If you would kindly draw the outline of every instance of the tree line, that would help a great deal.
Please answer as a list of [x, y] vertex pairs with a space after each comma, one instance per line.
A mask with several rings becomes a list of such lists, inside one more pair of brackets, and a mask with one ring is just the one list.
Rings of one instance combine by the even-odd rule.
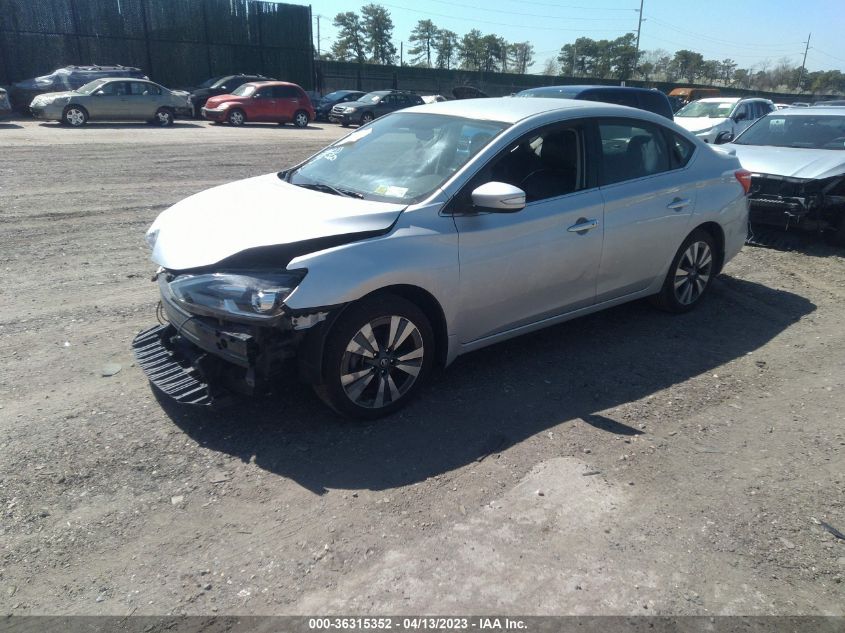
[[[408, 39], [412, 45], [408, 50], [409, 63], [415, 66], [444, 69], [461, 68], [480, 71], [526, 73], [534, 61], [534, 47], [528, 42], [511, 43], [494, 34], [484, 34], [476, 28], [460, 37], [451, 30], [438, 28], [431, 20], [420, 20], [411, 32]], [[354, 61], [360, 63], [395, 64], [397, 60], [397, 50], [392, 40], [394, 26], [389, 13], [382, 5], [368, 4], [361, 8], [360, 14], [353, 11], [338, 13], [332, 22], [339, 32], [329, 52], [323, 58], [344, 61]]]
[[[542, 70], [543, 75], [609, 79], [699, 83], [772, 91], [797, 90], [824, 93], [845, 92], [845, 75], [838, 70], [805, 72], [785, 58], [774, 64], [765, 62], [752, 68], [740, 68], [733, 59], [711, 60], [692, 50], [684, 49], [672, 53], [662, 49], [637, 52], [635, 33], [627, 33], [617, 38], [596, 40], [584, 36], [562, 46], [557, 56], [547, 59]], [[415, 66], [444, 69], [458, 68], [476, 71], [526, 73], [534, 62], [535, 50], [530, 42], [509, 42], [496, 34], [484, 34], [476, 28], [461, 36], [450, 30], [437, 27], [432, 20], [418, 20], [409, 36], [408, 63]], [[360, 14], [353, 11], [338, 13], [332, 22], [339, 32], [329, 52], [323, 55], [324, 59], [393, 65], [397, 62], [397, 50], [393, 42], [394, 24], [386, 7], [372, 3], [361, 7]]]

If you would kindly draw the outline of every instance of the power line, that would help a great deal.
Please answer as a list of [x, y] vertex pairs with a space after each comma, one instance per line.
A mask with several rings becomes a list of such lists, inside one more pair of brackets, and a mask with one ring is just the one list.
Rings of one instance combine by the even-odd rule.
[[527, 0], [513, 0], [521, 5], [526, 4], [551, 7], [565, 9], [592, 10], [599, 11], [623, 11], [630, 12], [637, 10], [633, 8], [605, 7], [565, 5], [562, 5], [555, 3], [542, 2]]
[[[715, 38], [695, 32], [689, 31], [649, 15], [647, 18], [656, 23], [679, 32], [679, 33], [722, 44], [727, 44], [736, 47], [757, 49], [776, 48], [780, 50], [784, 50], [782, 47], [786, 45], [790, 45], [793, 43], [783, 43], [775, 45], [754, 45]], [[802, 42], [796, 44], [804, 44]]]
[[571, 17], [535, 14], [513, 11], [501, 10], [482, 7], [454, 2], [450, 0], [428, 0], [434, 2], [451, 6], [457, 6], [481, 11], [489, 13], [500, 13], [504, 14], [547, 19], [554, 19], [570, 21], [593, 21], [597, 22], [618, 21], [627, 21], [627, 18], [593, 18]]
[[475, 18], [463, 18], [451, 15], [425, 11], [388, 3], [380, 2], [380, 5], [429, 16], [438, 17], [471, 22], [477, 24], [485, 24], [515, 28], [562, 32], [595, 33], [619, 33], [621, 29], [599, 29], [595, 30], [573, 29], [564, 29], [557, 27], [546, 27], [531, 25], [520, 25], [483, 20], [479, 20]]

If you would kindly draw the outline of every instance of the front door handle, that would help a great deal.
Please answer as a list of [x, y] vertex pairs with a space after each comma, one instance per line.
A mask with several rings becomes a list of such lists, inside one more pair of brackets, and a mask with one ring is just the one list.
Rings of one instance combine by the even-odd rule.
[[674, 198], [667, 206], [667, 208], [677, 211], [681, 210], [690, 204], [690, 200], [688, 199]]
[[598, 227], [598, 221], [594, 219], [579, 218], [574, 225], [568, 227], [566, 231], [573, 233], [577, 233], [582, 235], [589, 231]]

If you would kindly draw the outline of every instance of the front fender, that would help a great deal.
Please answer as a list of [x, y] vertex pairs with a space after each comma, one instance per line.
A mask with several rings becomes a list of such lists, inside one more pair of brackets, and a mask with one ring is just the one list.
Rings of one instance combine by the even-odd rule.
[[415, 286], [428, 292], [439, 302], [450, 330], [452, 316], [455, 312], [459, 283], [458, 233], [451, 217], [439, 215], [440, 204], [406, 211], [401, 214], [391, 232], [386, 235], [339, 246], [295, 258], [288, 264], [288, 269], [308, 269], [302, 282], [286, 300], [286, 305], [293, 310], [304, 310], [350, 303], [378, 290], [395, 285]]

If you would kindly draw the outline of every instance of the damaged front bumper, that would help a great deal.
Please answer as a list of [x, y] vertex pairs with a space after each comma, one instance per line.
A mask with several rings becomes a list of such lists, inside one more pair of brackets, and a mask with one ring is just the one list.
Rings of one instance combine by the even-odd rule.
[[842, 224], [845, 213], [845, 176], [817, 180], [792, 178], [765, 174], [752, 174], [752, 182], [749, 197], [749, 218], [752, 224], [761, 224], [818, 231], [837, 230]]
[[319, 311], [298, 315], [287, 315], [272, 326], [248, 325], [189, 313], [176, 303], [167, 292], [161, 292], [161, 312], [165, 323], [140, 332], [131, 343], [136, 361], [154, 386], [176, 401], [187, 404], [208, 405], [231, 393], [257, 395], [268, 390], [272, 380], [290, 368], [299, 348], [309, 331], [325, 320], [329, 312]]

